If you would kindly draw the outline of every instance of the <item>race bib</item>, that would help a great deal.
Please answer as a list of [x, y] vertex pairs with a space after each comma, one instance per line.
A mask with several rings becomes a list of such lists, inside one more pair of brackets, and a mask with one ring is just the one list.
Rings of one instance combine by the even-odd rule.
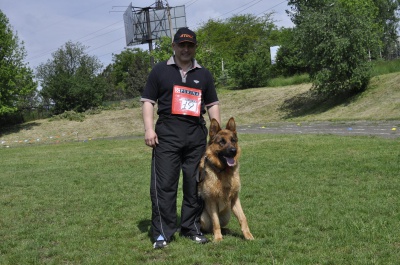
[[175, 85], [173, 88], [172, 109], [171, 113], [173, 114], [188, 115], [198, 117], [200, 116], [201, 102], [202, 91], [198, 89]]

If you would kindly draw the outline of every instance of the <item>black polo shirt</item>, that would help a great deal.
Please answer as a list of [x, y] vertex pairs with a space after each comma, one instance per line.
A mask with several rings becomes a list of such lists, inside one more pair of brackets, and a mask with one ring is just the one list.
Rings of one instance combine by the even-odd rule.
[[156, 64], [149, 74], [147, 82], [141, 98], [142, 102], [148, 101], [154, 104], [158, 103], [158, 108], [157, 115], [171, 115], [173, 89], [174, 85], [178, 85], [202, 90], [201, 110], [200, 111], [202, 115], [206, 112], [205, 108], [214, 105], [219, 104], [217, 95], [212, 76], [210, 72], [205, 68], [201, 67], [196, 60], [193, 60], [193, 67], [184, 75], [180, 68], [176, 65], [173, 56], [168, 60]]

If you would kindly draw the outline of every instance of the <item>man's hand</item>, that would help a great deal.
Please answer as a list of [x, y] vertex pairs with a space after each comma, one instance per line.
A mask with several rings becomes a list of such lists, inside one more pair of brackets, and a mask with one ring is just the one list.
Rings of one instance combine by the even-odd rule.
[[154, 107], [154, 103], [146, 101], [143, 104], [142, 108], [143, 114], [143, 118], [145, 133], [145, 144], [150, 147], [154, 148], [158, 143], [158, 139], [157, 135], [154, 130], [153, 117]]
[[147, 146], [154, 148], [158, 143], [158, 139], [157, 135], [153, 129], [147, 129], [145, 133], [145, 142]]

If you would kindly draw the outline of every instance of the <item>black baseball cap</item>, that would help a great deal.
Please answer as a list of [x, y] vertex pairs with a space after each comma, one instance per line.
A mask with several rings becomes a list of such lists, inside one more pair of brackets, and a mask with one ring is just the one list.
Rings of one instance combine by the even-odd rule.
[[189, 29], [190, 28], [184, 27], [186, 28], [182, 28], [178, 29], [178, 30], [174, 36], [174, 43], [190, 42], [196, 44], [197, 44], [196, 35], [194, 32]]

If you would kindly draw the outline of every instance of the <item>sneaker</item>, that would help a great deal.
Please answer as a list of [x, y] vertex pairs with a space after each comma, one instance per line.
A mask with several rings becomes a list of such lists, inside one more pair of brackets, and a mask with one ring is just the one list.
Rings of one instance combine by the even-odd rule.
[[164, 240], [159, 240], [155, 242], [154, 241], [153, 248], [156, 249], [161, 249], [167, 246], [167, 242]]
[[208, 243], [209, 241], [204, 235], [200, 234], [196, 235], [188, 236], [188, 238], [197, 243], [202, 244]]

